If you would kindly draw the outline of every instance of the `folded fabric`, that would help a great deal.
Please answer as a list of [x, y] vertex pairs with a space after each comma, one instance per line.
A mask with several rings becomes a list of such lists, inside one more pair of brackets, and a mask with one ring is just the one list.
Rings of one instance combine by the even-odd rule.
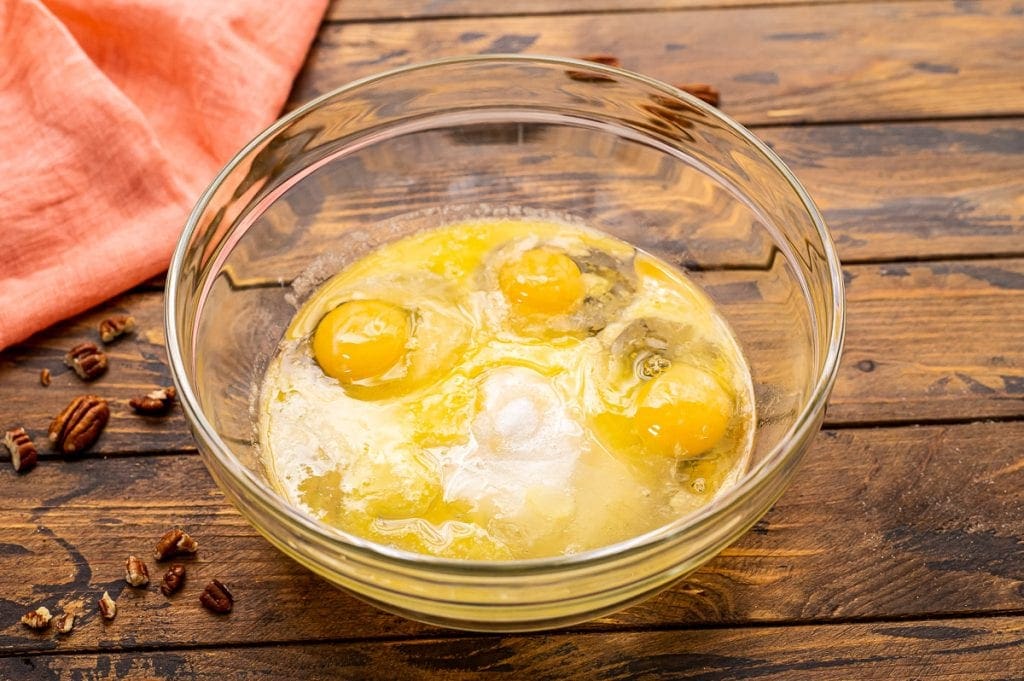
[[86, 309], [164, 270], [191, 206], [225, 161], [279, 114], [321, 18], [327, 0], [0, 0], [0, 251], [6, 255], [0, 267], [0, 350], [59, 320]]

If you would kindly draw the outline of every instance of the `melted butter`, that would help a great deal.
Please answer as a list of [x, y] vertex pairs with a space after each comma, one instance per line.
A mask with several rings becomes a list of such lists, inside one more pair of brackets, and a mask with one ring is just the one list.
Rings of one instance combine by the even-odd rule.
[[[280, 492], [293, 503], [324, 522], [373, 541], [416, 552], [465, 559], [511, 559], [568, 554], [610, 544], [656, 528], [706, 504], [742, 472], [754, 427], [750, 375], [734, 338], [705, 295], [677, 270], [604, 234], [559, 223], [507, 220], [459, 224], [411, 236], [375, 250], [325, 283], [298, 311], [264, 379], [259, 424], [266, 466]], [[713, 375], [731, 397], [732, 410], [724, 437], [699, 456], [650, 452], [636, 425], [637, 397], [644, 382], [635, 367], [652, 337], [654, 347], [666, 339], [671, 347], [658, 351]], [[324, 375], [311, 352], [309, 338], [325, 313], [354, 299], [377, 299], [406, 307], [415, 315], [415, 329], [403, 362], [376, 379], [345, 385]], [[580, 264], [588, 299], [571, 314], [522, 316], [503, 297], [496, 274], [503, 264], [538, 246], [564, 252]]]

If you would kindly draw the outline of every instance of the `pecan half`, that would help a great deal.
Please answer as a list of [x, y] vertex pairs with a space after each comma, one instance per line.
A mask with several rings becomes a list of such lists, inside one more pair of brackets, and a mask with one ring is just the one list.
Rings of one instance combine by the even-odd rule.
[[163, 535], [157, 544], [155, 550], [155, 556], [156, 560], [161, 561], [174, 556], [182, 554], [195, 553], [198, 548], [198, 543], [190, 536], [179, 528], [174, 528]]
[[84, 451], [94, 444], [109, 420], [110, 411], [106, 400], [94, 395], [86, 395], [75, 398], [52, 422], [49, 429], [49, 439], [57, 449], [66, 454], [71, 454]]
[[98, 603], [98, 607], [103, 618], [110, 620], [114, 619], [116, 615], [117, 609], [115, 601], [110, 597], [109, 593], [105, 591]]
[[67, 366], [71, 367], [82, 380], [89, 381], [95, 380], [108, 369], [108, 360], [106, 354], [93, 343], [89, 342], [84, 342], [75, 346], [65, 355], [64, 362]]
[[128, 584], [135, 587], [142, 586], [149, 583], [149, 577], [147, 565], [141, 559], [134, 555], [129, 555], [125, 564], [125, 579]]
[[233, 605], [233, 598], [227, 587], [218, 580], [214, 578], [206, 587], [199, 600], [202, 605], [213, 612], [223, 614], [231, 612]]
[[66, 612], [54, 618], [53, 625], [55, 632], [59, 635], [67, 635], [72, 631], [74, 624], [75, 614]]
[[170, 596], [179, 590], [182, 586], [186, 577], [186, 570], [184, 565], [178, 564], [172, 564], [163, 577], [163, 583], [160, 587], [161, 592], [166, 596]]
[[38, 630], [49, 628], [52, 617], [49, 611], [46, 607], [40, 607], [35, 610], [27, 613], [20, 619], [21, 623], [31, 629]]
[[4, 443], [10, 452], [12, 465], [15, 471], [21, 473], [33, 468], [37, 461], [38, 452], [30, 437], [24, 429], [19, 427], [5, 432]]
[[136, 325], [134, 317], [130, 315], [115, 315], [115, 316], [105, 319], [99, 324], [99, 331], [101, 339], [103, 343], [109, 343], [121, 336], [134, 331]]
[[43, 387], [48, 387], [51, 383], [51, 371], [47, 368], [43, 368], [40, 372], [40, 382]]
[[171, 408], [176, 396], [176, 391], [174, 387], [167, 387], [152, 391], [143, 396], [131, 398], [129, 401], [131, 408], [138, 413], [146, 415], [157, 415], [165, 413]]
[[[613, 82], [615, 78], [605, 75], [592, 72], [573, 70], [567, 70], [566, 75], [572, 79], [581, 82]], [[579, 59], [617, 68], [620, 67], [620, 60], [613, 55], [603, 54], [595, 54], [579, 57]]]
[[720, 102], [720, 95], [719, 91], [709, 84], [697, 83], [693, 84], [676, 84], [675, 87], [686, 92], [711, 105], [717, 107]]

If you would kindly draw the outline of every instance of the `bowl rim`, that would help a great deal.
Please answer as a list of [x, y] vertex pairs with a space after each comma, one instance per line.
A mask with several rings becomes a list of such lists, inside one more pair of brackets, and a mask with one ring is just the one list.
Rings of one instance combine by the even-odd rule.
[[[612, 559], [620, 559], [654, 548], [720, 517], [725, 517], [753, 491], [765, 485], [800, 448], [791, 449], [789, 444], [802, 442], [814, 434], [835, 381], [845, 335], [845, 297], [841, 263], [822, 215], [803, 186], [777, 154], [733, 118], [682, 90], [642, 74], [579, 59], [539, 55], [495, 54], [443, 58], [407, 65], [360, 78], [318, 96], [272, 123], [247, 143], [221, 169], [193, 206], [172, 254], [165, 287], [164, 324], [171, 375], [177, 387], [180, 402], [195, 435], [222, 468], [245, 488], [253, 501], [287, 525], [294, 525], [316, 541], [355, 551], [370, 558], [405, 568], [420, 568], [446, 573], [499, 578], [559, 572], [598, 565]], [[179, 343], [176, 315], [181, 274], [189, 244], [208, 205], [226, 178], [248, 159], [252, 152], [287, 126], [338, 95], [410, 72], [453, 66], [497, 63], [536, 64], [587, 70], [633, 82], [677, 98], [729, 128], [769, 161], [798, 197], [811, 218], [827, 264], [832, 291], [832, 320], [822, 365], [812, 389], [792, 425], [761, 460], [704, 507], [657, 528], [619, 542], [570, 555], [498, 561], [444, 558], [383, 545], [323, 523], [288, 503], [238, 460], [206, 418], [192, 389]], [[249, 518], [258, 531], [268, 531]], [[210, 471], [219, 483], [218, 471]]]

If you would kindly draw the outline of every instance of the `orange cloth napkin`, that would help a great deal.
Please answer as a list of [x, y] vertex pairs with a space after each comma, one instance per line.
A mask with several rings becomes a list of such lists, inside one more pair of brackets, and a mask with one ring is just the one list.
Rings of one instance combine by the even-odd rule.
[[0, 254], [0, 350], [59, 320], [86, 309], [166, 269], [171, 251], [192, 205], [223, 164], [252, 137], [277, 117], [320, 21], [327, 0], [0, 0]]

